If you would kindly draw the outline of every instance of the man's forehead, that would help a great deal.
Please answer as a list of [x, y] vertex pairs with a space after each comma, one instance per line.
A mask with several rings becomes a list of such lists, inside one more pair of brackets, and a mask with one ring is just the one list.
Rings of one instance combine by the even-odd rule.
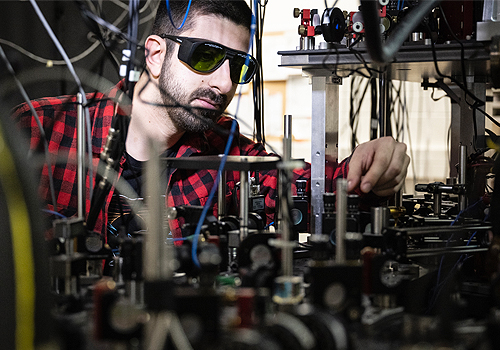
[[196, 17], [191, 27], [180, 35], [185, 36], [209, 40], [210, 41], [216, 42], [231, 48], [242, 51], [247, 51], [249, 42], [250, 33], [246, 27], [239, 25], [224, 17], [213, 15], [202, 15]]

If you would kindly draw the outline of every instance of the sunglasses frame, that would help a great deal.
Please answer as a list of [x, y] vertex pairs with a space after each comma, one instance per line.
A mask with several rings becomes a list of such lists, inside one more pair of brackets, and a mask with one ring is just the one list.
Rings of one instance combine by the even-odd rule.
[[[237, 56], [243, 56], [254, 64], [254, 68], [252, 72], [248, 74], [249, 78], [242, 82], [235, 82], [231, 73], [231, 80], [237, 84], [246, 84], [250, 82], [257, 71], [258, 63], [254, 57], [242, 51], [232, 49], [216, 42], [211, 41], [204, 39], [188, 37], [176, 36], [165, 34], [160, 34], [159, 36], [164, 39], [169, 39], [180, 44], [178, 55], [179, 60], [185, 63], [194, 70], [201, 73], [212, 73], [222, 66], [227, 58], [229, 61], [231, 69], [232, 67], [233, 58]], [[195, 50], [202, 44], [209, 44], [221, 48], [224, 52], [224, 58], [219, 61], [212, 69], [204, 71], [197, 69], [190, 64], [190, 60]]]

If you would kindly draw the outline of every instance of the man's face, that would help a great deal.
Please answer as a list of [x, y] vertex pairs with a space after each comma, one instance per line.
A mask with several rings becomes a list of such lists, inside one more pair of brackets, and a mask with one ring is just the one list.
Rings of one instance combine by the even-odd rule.
[[[168, 114], [171, 119], [180, 129], [190, 132], [204, 132], [219, 118], [233, 98], [237, 87], [231, 80], [230, 75], [229, 63], [227, 59], [222, 66], [212, 73], [201, 73], [195, 71], [177, 58], [179, 45], [175, 44], [174, 52], [167, 54], [163, 64], [159, 83], [162, 89], [163, 102], [167, 105], [177, 104], [201, 108], [189, 111], [182, 107], [168, 108]], [[198, 16], [193, 28], [179, 35], [187, 37], [200, 38], [219, 43], [235, 50], [248, 51], [249, 33], [245, 27], [237, 25], [226, 19], [211, 15]]]

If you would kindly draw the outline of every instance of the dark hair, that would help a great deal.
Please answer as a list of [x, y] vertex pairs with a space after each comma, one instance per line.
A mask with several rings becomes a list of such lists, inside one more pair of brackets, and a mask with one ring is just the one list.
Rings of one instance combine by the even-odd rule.
[[[250, 31], [252, 13], [245, 0], [192, 0], [188, 16], [184, 25], [180, 30], [176, 29], [172, 24], [169, 18], [165, 0], [160, 0], [155, 20], [153, 25], [151, 34], [158, 34], [180, 35], [194, 26], [196, 17], [202, 15], [213, 15], [222, 17], [230, 20], [236, 24], [243, 26]], [[171, 16], [176, 26], [179, 27], [183, 21], [189, 1], [187, 0], [170, 0], [169, 3]], [[167, 40], [167, 48], [168, 52], [172, 52], [173, 42]]]

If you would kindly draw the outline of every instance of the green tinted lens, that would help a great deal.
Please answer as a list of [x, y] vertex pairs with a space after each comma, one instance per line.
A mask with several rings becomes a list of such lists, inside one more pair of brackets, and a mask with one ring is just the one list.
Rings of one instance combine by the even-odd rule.
[[255, 61], [248, 55], [236, 54], [232, 60], [231, 65], [231, 78], [233, 82], [239, 84], [248, 83], [251, 79], [254, 73], [255, 69]]
[[190, 66], [194, 69], [201, 72], [208, 72], [216, 68], [219, 63], [225, 58], [225, 50], [219, 46], [209, 43], [204, 43], [197, 46], [192, 55], [190, 62]]

